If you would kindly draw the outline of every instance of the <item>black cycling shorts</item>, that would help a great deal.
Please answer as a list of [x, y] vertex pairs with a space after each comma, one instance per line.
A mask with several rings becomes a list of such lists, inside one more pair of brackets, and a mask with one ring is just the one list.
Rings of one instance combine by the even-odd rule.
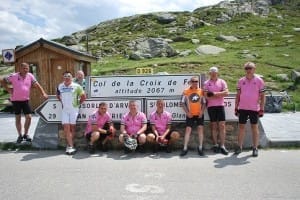
[[30, 108], [29, 101], [27, 100], [25, 101], [12, 101], [14, 111], [15, 115], [20, 115], [22, 112], [22, 110], [25, 115], [30, 114], [32, 113], [31, 106]]
[[224, 106], [211, 106], [213, 107], [208, 107], [208, 114], [210, 118], [211, 123], [212, 122], [225, 121], [225, 111]]

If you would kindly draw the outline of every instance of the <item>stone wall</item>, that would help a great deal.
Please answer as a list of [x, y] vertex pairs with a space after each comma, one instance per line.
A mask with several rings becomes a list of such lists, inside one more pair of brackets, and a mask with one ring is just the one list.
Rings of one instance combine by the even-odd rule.
[[[230, 122], [226, 122], [226, 131], [227, 135], [226, 138], [226, 146], [228, 149], [232, 149], [236, 146], [238, 127], [238, 121], [232, 121]], [[86, 124], [78, 124], [76, 129], [75, 144], [77, 148], [82, 149], [86, 149], [87, 142], [84, 137], [84, 131]], [[211, 134], [209, 122], [205, 122], [204, 131], [205, 138], [204, 141], [204, 145], [205, 149], [210, 149], [212, 144]], [[185, 123], [173, 123], [173, 128], [179, 131], [181, 135], [181, 137], [175, 147], [177, 149], [182, 148], [183, 144], [184, 133], [185, 127]], [[196, 127], [194, 127], [192, 133], [191, 139], [190, 140], [189, 147], [195, 149], [198, 144], [198, 138], [196, 130]], [[66, 144], [66, 140], [64, 135], [63, 130], [61, 125], [59, 125], [59, 131], [58, 135], [59, 141], [59, 146], [64, 147]], [[118, 141], [119, 129], [120, 124], [115, 124], [117, 131], [116, 136], [112, 142], [112, 147], [115, 149], [121, 149], [121, 146]], [[251, 133], [249, 127], [247, 129], [246, 127], [245, 147], [250, 147], [252, 139], [251, 138]], [[266, 145], [265, 138], [263, 131], [261, 129], [261, 145], [264, 146]]]

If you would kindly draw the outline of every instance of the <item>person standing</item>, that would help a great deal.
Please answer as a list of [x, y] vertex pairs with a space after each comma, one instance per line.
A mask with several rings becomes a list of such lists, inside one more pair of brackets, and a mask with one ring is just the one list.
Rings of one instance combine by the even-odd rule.
[[57, 89], [57, 93], [56, 95], [58, 100], [61, 102], [62, 106], [62, 123], [67, 142], [66, 153], [66, 154], [71, 155], [75, 153], [76, 153], [76, 149], [74, 147], [73, 139], [75, 135], [76, 123], [77, 118], [79, 110], [79, 106], [85, 101], [86, 97], [82, 87], [78, 84], [73, 82], [72, 80], [72, 76], [71, 72], [67, 71], [63, 73], [63, 77], [64, 81], [58, 85]]
[[199, 142], [199, 146], [197, 147], [198, 153], [200, 156], [204, 156], [203, 143], [204, 133], [203, 135], [204, 118], [205, 100], [203, 95], [203, 91], [199, 88], [199, 81], [198, 77], [195, 76], [190, 79], [190, 87], [184, 90], [181, 101], [183, 109], [186, 114], [186, 126], [184, 140], [184, 145], [183, 149], [180, 154], [180, 156], [185, 156], [188, 152], [188, 144], [193, 126], [196, 121]]
[[[213, 144], [213, 151], [216, 153], [220, 152], [225, 155], [228, 155], [228, 151], [225, 147], [225, 138], [226, 134], [225, 125], [225, 120], [224, 97], [228, 95], [228, 90], [227, 83], [222, 79], [218, 77], [218, 67], [211, 67], [209, 70], [210, 79], [204, 82], [204, 94], [206, 98], [207, 102], [207, 109], [210, 120], [211, 125], [211, 129]], [[219, 131], [220, 144], [218, 144], [218, 129]]]
[[156, 103], [156, 111], [155, 111], [150, 114], [150, 120], [151, 130], [152, 132], [147, 134], [147, 140], [148, 142], [153, 144], [154, 146], [153, 152], [157, 152], [157, 148], [156, 148], [158, 144], [164, 145], [168, 145], [166, 147], [166, 151], [167, 153], [171, 153], [172, 149], [172, 145], [180, 138], [180, 136], [179, 132], [171, 129], [172, 119], [171, 113], [168, 113], [170, 112], [164, 110], [164, 100], [160, 99], [158, 99]]
[[263, 80], [255, 74], [256, 66], [253, 62], [248, 62], [244, 64], [244, 69], [246, 73], [245, 77], [240, 78], [237, 84], [237, 90], [235, 106], [235, 112], [239, 119], [238, 146], [235, 151], [235, 154], [238, 154], [242, 152], [243, 144], [245, 133], [245, 125], [248, 119], [250, 119], [252, 134], [252, 140], [253, 144], [252, 149], [252, 156], [257, 158], [258, 154], [259, 137], [258, 122], [258, 118], [263, 116], [264, 112], [265, 96], [265, 84]]
[[113, 139], [113, 138], [115, 134], [115, 129], [113, 125], [111, 116], [109, 112], [107, 110], [108, 105], [104, 102], [101, 102], [97, 111], [90, 115], [88, 120], [85, 132], [85, 136], [89, 143], [88, 145], [88, 149], [91, 154], [95, 152], [95, 145], [98, 141], [100, 143], [101, 147], [104, 152], [108, 150], [107, 147], [107, 142], [109, 139]]
[[[129, 112], [128, 112], [122, 116], [120, 130], [121, 134], [119, 136], [119, 142], [124, 145], [124, 141], [129, 137], [137, 140], [140, 150], [142, 153], [144, 150], [144, 145], [146, 142], [146, 137], [145, 132], [147, 128], [147, 120], [146, 115], [138, 110], [138, 106], [136, 101], [134, 100], [130, 100], [129, 103]], [[129, 148], [128, 150], [125, 146], [125, 153], [129, 153]]]
[[76, 75], [74, 79], [73, 80], [73, 81], [81, 86], [82, 86], [83, 90], [85, 90], [86, 84], [85, 75], [83, 71], [81, 70], [80, 70], [76, 72]]
[[[47, 99], [48, 97], [41, 85], [37, 81], [33, 74], [29, 72], [29, 64], [24, 62], [25, 63], [21, 63], [20, 70], [19, 72], [14, 73], [7, 77], [1, 80], [3, 86], [10, 95], [10, 99], [13, 105], [15, 116], [15, 124], [18, 134], [17, 143], [21, 143], [24, 140], [28, 142], [32, 140], [28, 134], [29, 129], [31, 124], [31, 115], [32, 111], [30, 105], [29, 106], [30, 94], [31, 88], [34, 87], [38, 89], [44, 99]], [[25, 116], [24, 130], [24, 134], [22, 136], [22, 132], [21, 113], [23, 112]], [[9, 87], [8, 84], [12, 84], [12, 88]]]

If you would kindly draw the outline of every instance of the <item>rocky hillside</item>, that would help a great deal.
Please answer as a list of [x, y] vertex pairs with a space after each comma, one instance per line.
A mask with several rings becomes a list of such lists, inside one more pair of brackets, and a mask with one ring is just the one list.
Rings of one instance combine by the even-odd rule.
[[[199, 54], [207, 52], [218, 53], [220, 49], [215, 49], [215, 47], [205, 46], [199, 49], [193, 49], [176, 47], [176, 43], [180, 43], [185, 42], [199, 45], [204, 42], [208, 45], [213, 45], [210, 41], [204, 41], [211, 35], [210, 30], [200, 37], [197, 34], [200, 29], [209, 30], [209, 26], [216, 30], [217, 27], [239, 21], [240, 26], [235, 27], [236, 30], [231, 30], [232, 35], [227, 35], [226, 31], [217, 30], [221, 34], [215, 35], [214, 39], [218, 41], [227, 41], [231, 42], [243, 40], [254, 39], [253, 36], [265, 37], [262, 35], [255, 35], [255, 30], [249, 31], [247, 25], [242, 25], [252, 16], [256, 20], [264, 21], [267, 18], [271, 18], [274, 24], [269, 28], [274, 28], [275, 25], [277, 29], [283, 28], [286, 19], [288, 22], [290, 17], [295, 17], [299, 19], [299, 11], [300, 3], [296, 0], [238, 0], [234, 1], [224, 1], [214, 6], [198, 8], [191, 12], [166, 12], [152, 13], [121, 18], [103, 22], [81, 31], [76, 32], [71, 35], [56, 39], [56, 41], [72, 47], [82, 51], [88, 51], [99, 57], [104, 57], [117, 55], [121, 55], [131, 59], [138, 60], [145, 58], [182, 56], [186, 56], [194, 51]], [[300, 24], [294, 24], [294, 33], [299, 35]], [[245, 29], [250, 34], [244, 35]], [[245, 55], [251, 58], [256, 55]]]
[[135, 74], [135, 67], [153, 67], [155, 73], [159, 72], [176, 73], [205, 73], [211, 65], [217, 65], [221, 70], [221, 76], [227, 81], [230, 91], [234, 92], [237, 79], [245, 73], [240, 67], [249, 60], [255, 62], [259, 67], [256, 72], [264, 77], [267, 87], [277, 91], [288, 88], [296, 104], [297, 110], [300, 110], [300, 59], [299, 55], [300, 49], [300, 0], [236, 0], [234, 1], [224, 1], [214, 6], [198, 8], [191, 12], [167, 12], [151, 13], [121, 18], [103, 22], [81, 31], [76, 32], [71, 35], [54, 40], [82, 51], [88, 51], [99, 58], [99, 62], [92, 64], [92, 75], [127, 74]]

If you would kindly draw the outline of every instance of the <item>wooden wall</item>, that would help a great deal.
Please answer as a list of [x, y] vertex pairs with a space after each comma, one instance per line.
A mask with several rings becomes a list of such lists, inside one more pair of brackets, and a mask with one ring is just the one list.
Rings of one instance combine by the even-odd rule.
[[[36, 77], [38, 81], [48, 95], [56, 95], [56, 89], [57, 85], [63, 81], [62, 77], [62, 73], [67, 70], [71, 72], [74, 77], [76, 72], [81, 66], [83, 71], [89, 75], [91, 71], [89, 62], [78, 60], [72, 57], [70, 53], [62, 54], [65, 53], [61, 50], [58, 52], [53, 49], [46, 48], [42, 46], [40, 46], [28, 52], [21, 52], [20, 54], [16, 53], [17, 60], [15, 64], [15, 70], [18, 71], [20, 70], [20, 65], [22, 62], [26, 62], [30, 64], [36, 65]], [[30, 103], [33, 109], [37, 108], [44, 100], [42, 99], [39, 91], [35, 88], [33, 88], [31, 94], [31, 99]]]

